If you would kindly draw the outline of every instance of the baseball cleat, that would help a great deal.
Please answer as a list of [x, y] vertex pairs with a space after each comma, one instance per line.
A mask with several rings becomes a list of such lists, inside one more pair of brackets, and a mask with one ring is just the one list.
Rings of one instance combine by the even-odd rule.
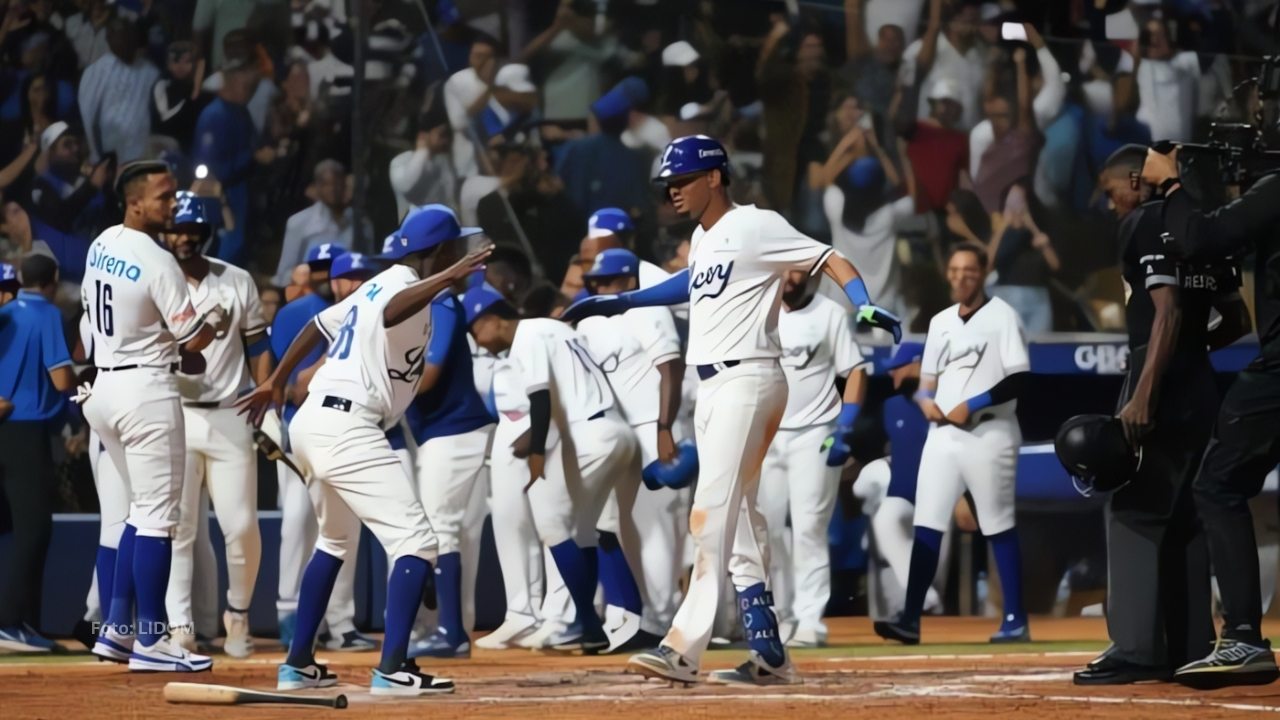
[[149, 647], [135, 641], [129, 661], [129, 671], [148, 672], [200, 672], [210, 670], [213, 664], [210, 657], [189, 652], [165, 637]]
[[496, 650], [516, 647], [519, 641], [533, 633], [537, 627], [537, 622], [535, 618], [525, 615], [512, 615], [505, 620], [501, 626], [490, 633], [475, 641], [475, 647], [487, 650]]
[[615, 647], [611, 646], [600, 654], [618, 654], [626, 652], [631, 653], [647, 650], [656, 650], [661, 644], [663, 637], [643, 630], [640, 630], [620, 645]]
[[249, 632], [249, 623], [247, 613], [228, 610], [223, 614], [223, 620], [226, 631], [226, 638], [223, 645], [223, 649], [226, 654], [234, 658], [243, 659], [252, 655], [254, 650], [254, 641]]
[[802, 683], [792, 663], [788, 660], [780, 667], [769, 666], [755, 650], [749, 652], [749, 659], [736, 668], [728, 670], [715, 670], [708, 674], [707, 682], [716, 684], [762, 686], [793, 685]]
[[1216, 644], [1213, 652], [1203, 659], [1186, 664], [1175, 672], [1173, 681], [1198, 689], [1209, 689], [1240, 685], [1257, 685], [1268, 684], [1280, 678], [1280, 673], [1268, 641], [1263, 640], [1261, 646], [1229, 638], [1222, 638]]
[[277, 690], [286, 691], [332, 687], [337, 684], [338, 680], [336, 675], [328, 671], [327, 666], [313, 663], [304, 667], [297, 667], [282, 663], [278, 668]]
[[375, 695], [414, 696], [454, 693], [455, 685], [451, 680], [440, 678], [421, 672], [413, 661], [408, 661], [398, 672], [387, 674], [377, 669], [373, 669], [370, 692]]
[[323, 643], [323, 647], [327, 650], [341, 652], [356, 652], [377, 650], [379, 646], [377, 641], [362, 635], [362, 634], [354, 630], [344, 633], [339, 637], [332, 636]]
[[1029, 624], [1025, 618], [1019, 619], [1011, 615], [1005, 617], [999, 630], [989, 638], [989, 642], [993, 644], [1018, 643], [1031, 642]]
[[905, 623], [900, 616], [890, 621], [877, 621], [873, 623], [874, 632], [883, 639], [896, 641], [906, 645], [917, 645], [920, 641], [920, 629], [918, 623]]
[[619, 650], [641, 632], [640, 627], [640, 616], [636, 613], [623, 610], [620, 618], [604, 629], [608, 640], [608, 646], [600, 652], [613, 653]]
[[569, 625], [557, 620], [544, 620], [534, 632], [518, 642], [521, 647], [532, 649], [544, 649], [568, 642], [575, 638], [580, 637], [582, 632], [580, 625], [575, 624]]
[[42, 636], [28, 625], [24, 625], [0, 628], [0, 648], [18, 652], [52, 652], [61, 648], [54, 642]]
[[472, 656], [470, 642], [465, 639], [457, 645], [452, 644], [448, 637], [439, 631], [410, 645], [407, 656], [411, 658], [428, 657], [448, 659], [468, 659]]
[[688, 685], [698, 682], [698, 670], [696, 666], [674, 650], [661, 644], [656, 650], [633, 655], [628, 661], [628, 669], [645, 677], [681, 683]]
[[594, 655], [599, 654], [607, 649], [610, 643], [608, 636], [603, 628], [597, 628], [592, 630], [585, 631], [575, 637], [562, 639], [558, 642], [551, 645], [550, 649], [559, 652], [569, 652], [580, 651], [585, 654]]
[[92, 649], [92, 653], [102, 659], [114, 662], [127, 663], [130, 659], [135, 640], [134, 635], [117, 632], [113, 626], [108, 625], [103, 627]]

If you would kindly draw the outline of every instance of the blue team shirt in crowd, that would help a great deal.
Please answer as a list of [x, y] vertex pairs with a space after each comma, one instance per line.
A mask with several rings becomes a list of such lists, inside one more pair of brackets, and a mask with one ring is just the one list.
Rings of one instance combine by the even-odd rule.
[[883, 423], [891, 444], [891, 474], [887, 496], [907, 499], [914, 504], [915, 500], [918, 473], [921, 457], [929, 429], [929, 423], [914, 401], [900, 394], [895, 394], [885, 401], [883, 408]]
[[431, 304], [432, 327], [424, 362], [442, 367], [442, 374], [438, 382], [427, 392], [417, 396], [406, 411], [406, 418], [410, 430], [419, 446], [431, 439], [462, 434], [481, 428], [493, 422], [475, 386], [471, 351], [467, 339], [467, 330], [464, 311], [460, 302], [450, 295], [442, 295]]
[[53, 419], [63, 413], [66, 403], [64, 396], [53, 385], [48, 371], [72, 364], [62, 327], [61, 312], [41, 294], [21, 289], [16, 299], [0, 308], [0, 395], [13, 403], [14, 409], [8, 421], [41, 421]]
[[228, 205], [235, 219], [235, 229], [219, 232], [218, 258], [236, 265], [243, 265], [244, 229], [247, 220], [249, 199], [249, 176], [254, 167], [253, 153], [258, 147], [257, 133], [247, 107], [230, 103], [219, 98], [212, 101], [200, 114], [195, 131], [194, 159], [198, 163], [207, 165], [212, 176], [221, 182]]
[[[316, 294], [308, 294], [285, 305], [278, 311], [271, 327], [270, 342], [275, 361], [278, 364], [289, 346], [309, 322], [330, 305], [328, 301]], [[314, 364], [323, 356], [325, 349], [322, 344], [304, 357], [287, 380], [288, 384], [294, 384], [299, 373]], [[286, 402], [283, 412], [284, 421], [288, 422], [297, 411], [297, 407], [291, 403]]]

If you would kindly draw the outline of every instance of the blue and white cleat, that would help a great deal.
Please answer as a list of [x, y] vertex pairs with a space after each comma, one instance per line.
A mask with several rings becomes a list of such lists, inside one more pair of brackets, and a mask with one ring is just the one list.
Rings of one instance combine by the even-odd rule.
[[354, 630], [342, 634], [341, 637], [331, 637], [321, 645], [327, 650], [341, 652], [357, 652], [377, 650], [379, 646], [377, 641], [367, 637]]
[[129, 658], [129, 670], [140, 672], [175, 672], [184, 673], [209, 671], [212, 667], [212, 659], [207, 656], [192, 653], [173, 643], [166, 637], [159, 640], [151, 646], [144, 646], [139, 642], [134, 643], [132, 653]]
[[297, 667], [287, 664], [281, 664], [278, 668], [278, 674], [277, 689], [283, 691], [299, 690], [331, 687], [337, 684], [338, 680], [336, 675], [328, 671], [327, 666], [314, 663], [303, 667]]
[[414, 662], [408, 661], [395, 673], [386, 674], [377, 669], [373, 669], [370, 690], [372, 695], [416, 696], [454, 693], [455, 687], [451, 680], [436, 677], [420, 671]]
[[0, 648], [18, 652], [52, 652], [61, 648], [54, 642], [42, 636], [28, 625], [24, 625], [0, 628]]
[[112, 626], [106, 624], [100, 632], [92, 649], [94, 655], [104, 660], [121, 663], [128, 663], [134, 646], [135, 639], [133, 635], [119, 632]]
[[993, 644], [1022, 643], [1031, 641], [1029, 630], [1029, 624], [1025, 617], [1020, 619], [1008, 614], [1004, 619], [998, 631], [990, 637], [989, 642]]
[[637, 654], [630, 657], [627, 664], [628, 671], [650, 678], [689, 685], [699, 682], [698, 667], [673, 649], [661, 644], [656, 650]]
[[447, 659], [469, 659], [471, 655], [471, 646], [469, 641], [465, 639], [457, 645], [453, 645], [445, 634], [438, 630], [431, 635], [410, 645], [408, 652], [409, 658], [427, 657]]

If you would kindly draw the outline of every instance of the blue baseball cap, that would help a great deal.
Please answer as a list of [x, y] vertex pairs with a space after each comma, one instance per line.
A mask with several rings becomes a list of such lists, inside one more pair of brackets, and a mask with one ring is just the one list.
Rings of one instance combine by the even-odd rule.
[[726, 174], [730, 168], [727, 152], [721, 143], [706, 135], [691, 135], [674, 139], [667, 146], [662, 156], [659, 171], [653, 182], [663, 185], [676, 177], [714, 170], [720, 170]]
[[398, 260], [412, 254], [429, 250], [445, 242], [482, 233], [482, 228], [461, 226], [455, 213], [449, 207], [439, 204], [430, 204], [411, 212], [405, 219], [394, 237], [390, 249], [385, 249], [380, 259]]
[[614, 88], [621, 91], [628, 99], [632, 107], [643, 105], [649, 101], [650, 97], [650, 93], [648, 85], [642, 78], [635, 76], [629, 76], [620, 81]]
[[0, 263], [0, 286], [9, 285], [18, 285], [19, 281], [16, 269], [13, 265], [6, 263]]
[[377, 273], [380, 269], [375, 265], [374, 260], [358, 252], [340, 254], [333, 262], [329, 274], [331, 279], [360, 276], [368, 277]]
[[346, 248], [339, 244], [335, 243], [322, 243], [311, 248], [306, 252], [305, 262], [309, 265], [332, 263], [338, 257], [348, 252]]
[[615, 86], [591, 104], [591, 110], [598, 120], [606, 120], [623, 116], [631, 111], [633, 103], [625, 89], [620, 86]]
[[874, 189], [882, 187], [885, 181], [885, 174], [882, 166], [877, 158], [868, 156], [857, 159], [845, 171], [846, 178], [854, 188], [863, 189]]
[[590, 216], [588, 224], [588, 237], [593, 238], [608, 236], [624, 232], [630, 232], [634, 230], [634, 226], [628, 213], [620, 208], [612, 207], [606, 207], [598, 210]]
[[507, 299], [491, 285], [486, 282], [470, 288], [464, 293], [462, 301], [465, 313], [465, 319], [468, 326], [494, 306], [499, 304], [508, 305]]
[[606, 249], [595, 256], [593, 267], [582, 275], [589, 279], [622, 276], [638, 276], [639, 261], [636, 255], [631, 251], [621, 248]]
[[925, 344], [917, 342], [903, 342], [897, 348], [893, 356], [886, 362], [884, 366], [886, 370], [892, 370], [897, 369], [921, 360]]

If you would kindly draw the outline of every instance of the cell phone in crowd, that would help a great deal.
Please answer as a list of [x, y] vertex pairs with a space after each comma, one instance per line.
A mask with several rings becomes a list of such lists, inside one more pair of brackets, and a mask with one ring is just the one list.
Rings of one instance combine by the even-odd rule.
[[1002, 22], [1001, 33], [1002, 39], [1008, 41], [1020, 41], [1024, 42], [1028, 39], [1025, 27], [1021, 23], [1011, 22]]

